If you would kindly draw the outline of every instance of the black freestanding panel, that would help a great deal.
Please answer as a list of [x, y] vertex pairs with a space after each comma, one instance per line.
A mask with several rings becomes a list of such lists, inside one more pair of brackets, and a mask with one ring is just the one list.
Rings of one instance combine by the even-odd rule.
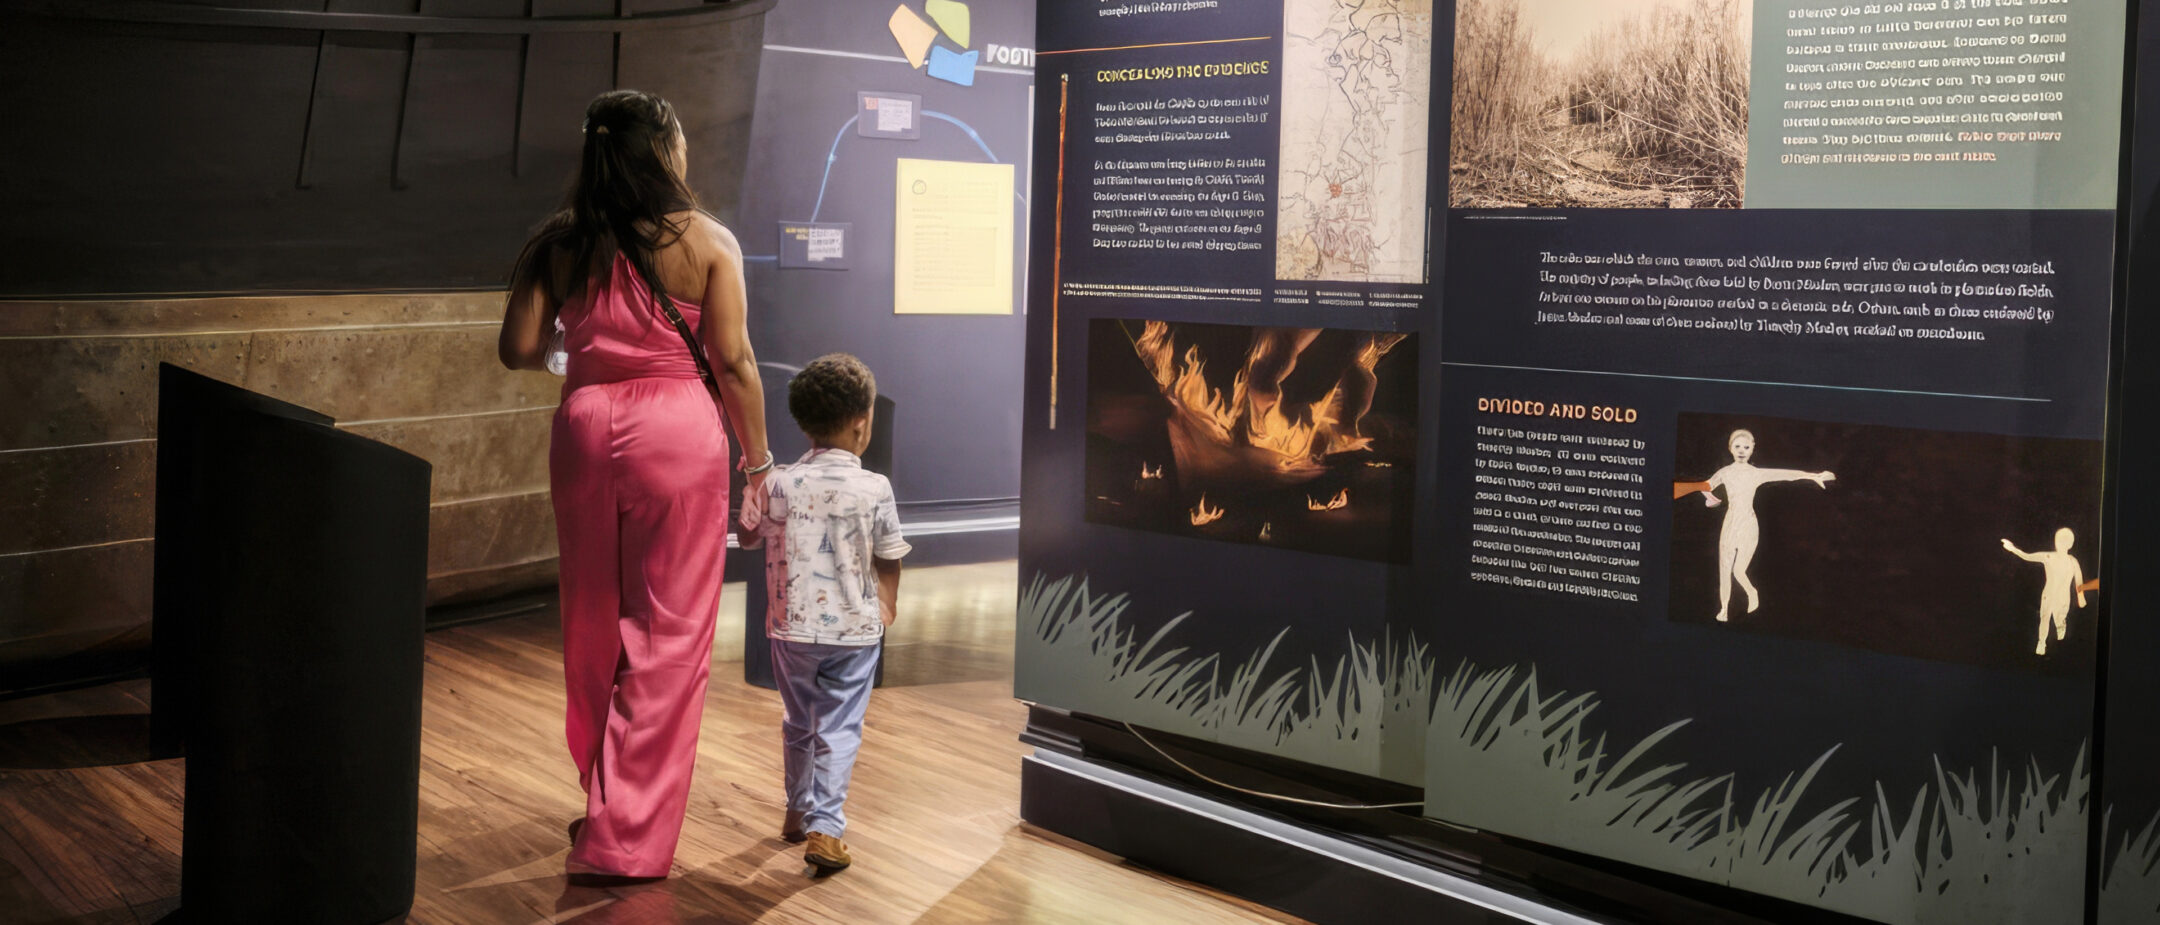
[[422, 459], [330, 427], [328, 418], [168, 365], [161, 367], [154, 705], [163, 742], [183, 744], [187, 756], [181, 904], [187, 921], [373, 923], [405, 914], [415, 884], [425, 576], [430, 466]]
[[241, 420], [253, 421], [272, 417], [329, 426], [331, 417], [168, 364], [160, 365], [156, 514], [156, 544], [153, 581], [152, 724], [154, 747], [161, 756], [183, 755], [191, 682], [190, 634], [205, 621], [211, 587], [222, 578], [212, 571], [209, 555], [221, 526], [216, 515], [231, 502], [213, 491], [213, 470], [231, 463], [231, 450], [219, 442]]

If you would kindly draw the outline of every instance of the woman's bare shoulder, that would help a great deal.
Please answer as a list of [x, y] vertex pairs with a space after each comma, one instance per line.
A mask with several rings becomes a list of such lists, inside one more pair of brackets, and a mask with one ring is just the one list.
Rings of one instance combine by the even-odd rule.
[[740, 246], [732, 232], [711, 215], [700, 208], [679, 212], [669, 216], [669, 221], [681, 230], [680, 242], [686, 246], [701, 264], [716, 259], [740, 260]]

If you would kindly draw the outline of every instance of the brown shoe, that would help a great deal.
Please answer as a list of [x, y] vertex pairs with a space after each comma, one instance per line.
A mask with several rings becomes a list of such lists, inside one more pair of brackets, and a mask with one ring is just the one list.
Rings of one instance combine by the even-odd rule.
[[846, 869], [853, 862], [848, 850], [841, 840], [822, 832], [812, 831], [807, 834], [806, 862], [817, 869], [820, 876], [827, 875]]
[[791, 809], [786, 812], [780, 835], [785, 842], [792, 844], [798, 844], [805, 841], [806, 835], [803, 827], [804, 813]]

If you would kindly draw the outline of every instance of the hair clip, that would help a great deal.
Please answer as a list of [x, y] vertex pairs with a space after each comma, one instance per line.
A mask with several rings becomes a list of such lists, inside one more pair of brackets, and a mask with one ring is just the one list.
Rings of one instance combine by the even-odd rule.
[[609, 134], [609, 128], [605, 124], [597, 127], [594, 131], [597, 134], [604, 135]]

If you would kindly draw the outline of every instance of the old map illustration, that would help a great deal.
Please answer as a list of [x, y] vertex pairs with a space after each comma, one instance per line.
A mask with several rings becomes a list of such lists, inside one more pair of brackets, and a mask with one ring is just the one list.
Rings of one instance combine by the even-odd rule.
[[1432, 32], [1432, 0], [1286, 0], [1276, 271], [1278, 279], [1365, 282], [1421, 282], [1425, 281], [1427, 144]]

